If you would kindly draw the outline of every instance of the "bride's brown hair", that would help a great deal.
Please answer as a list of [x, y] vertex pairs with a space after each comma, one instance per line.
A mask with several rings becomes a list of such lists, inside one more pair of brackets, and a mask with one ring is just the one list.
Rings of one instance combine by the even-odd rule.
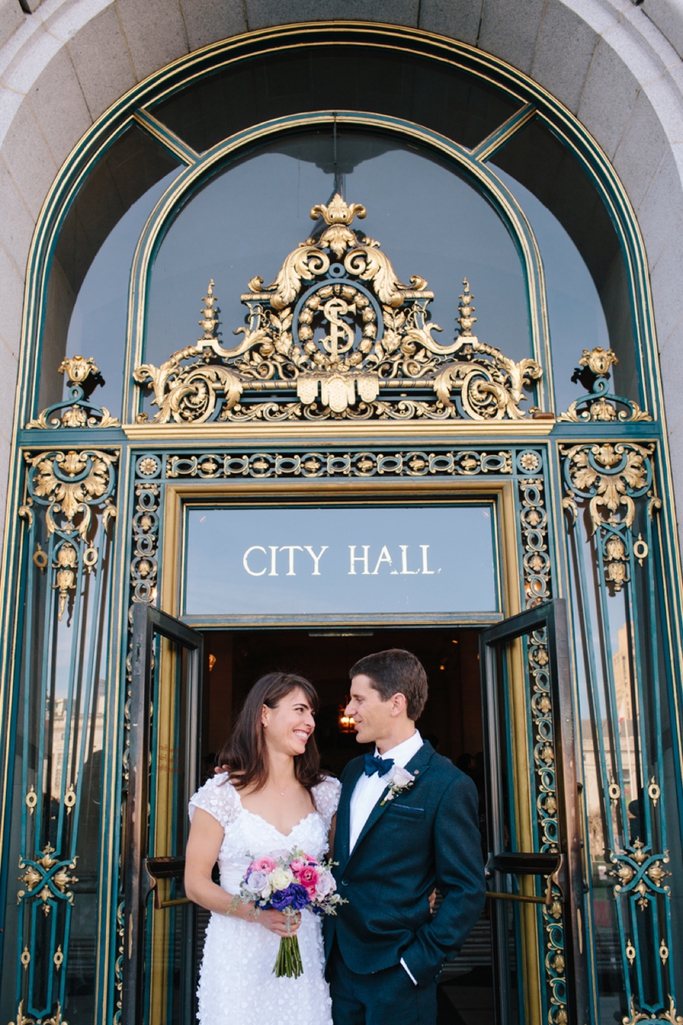
[[[318, 695], [313, 685], [306, 679], [298, 675], [278, 672], [274, 672], [261, 677], [251, 689], [237, 718], [230, 736], [217, 756], [217, 765], [227, 767], [232, 784], [239, 790], [252, 786], [257, 790], [263, 789], [268, 779], [268, 757], [262, 721], [262, 707], [275, 708], [283, 698], [297, 688], [303, 691], [313, 713], [317, 711], [319, 703]], [[294, 757], [294, 767], [297, 780], [309, 791], [321, 781], [320, 758], [314, 735], [309, 737], [304, 753]]]

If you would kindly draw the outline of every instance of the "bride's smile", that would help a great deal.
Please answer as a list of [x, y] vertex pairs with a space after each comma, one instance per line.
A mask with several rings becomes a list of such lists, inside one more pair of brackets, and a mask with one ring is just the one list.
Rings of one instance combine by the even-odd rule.
[[[274, 709], [264, 706], [262, 719], [266, 743], [270, 756], [281, 754], [290, 758], [303, 753], [315, 727], [313, 711], [304, 693], [299, 687], [282, 699]], [[287, 782], [291, 782], [292, 776], [290, 767]]]

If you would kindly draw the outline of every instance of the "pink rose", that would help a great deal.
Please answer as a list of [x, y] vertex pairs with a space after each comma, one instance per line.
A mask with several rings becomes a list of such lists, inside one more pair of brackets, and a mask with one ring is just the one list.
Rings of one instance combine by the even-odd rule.
[[299, 859], [293, 859], [290, 864], [290, 868], [294, 875], [298, 877], [300, 872], [305, 868], [305, 862]]
[[305, 865], [301, 869], [297, 874], [299, 883], [306, 888], [310, 893], [311, 889], [315, 895], [315, 889], [319, 880], [319, 873], [316, 867], [309, 865]]
[[268, 874], [275, 870], [276, 866], [276, 862], [269, 856], [262, 856], [251, 863], [248, 870], [249, 873], [254, 871], [261, 872]]

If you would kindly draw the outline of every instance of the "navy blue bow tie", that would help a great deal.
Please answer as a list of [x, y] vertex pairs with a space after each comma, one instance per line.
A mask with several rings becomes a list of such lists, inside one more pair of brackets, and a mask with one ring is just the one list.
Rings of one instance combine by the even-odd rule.
[[380, 777], [387, 774], [392, 768], [394, 764], [394, 760], [390, 758], [384, 759], [380, 757], [371, 755], [367, 752], [364, 757], [364, 771], [367, 776], [371, 776], [376, 772]]

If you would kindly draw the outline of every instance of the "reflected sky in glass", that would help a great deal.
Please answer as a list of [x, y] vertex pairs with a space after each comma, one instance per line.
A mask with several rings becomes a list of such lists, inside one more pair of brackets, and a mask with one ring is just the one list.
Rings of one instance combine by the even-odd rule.
[[[467, 275], [475, 297], [478, 337], [518, 360], [531, 351], [524, 278], [516, 247], [499, 218], [480, 193], [441, 162], [395, 140], [382, 137], [339, 134], [338, 165], [347, 202], [363, 203], [369, 215], [353, 224], [379, 243], [405, 284], [414, 275], [425, 277], [436, 296], [431, 306], [433, 320], [444, 330], [438, 337], [445, 345], [454, 338], [461, 281]], [[243, 324], [246, 310], [239, 300], [254, 274], [271, 283], [286, 256], [316, 228], [309, 216], [312, 205], [327, 202], [333, 194], [335, 183], [332, 136], [311, 134], [275, 143], [238, 162], [204, 187], [181, 212], [161, 244], [153, 270], [148, 301], [146, 360], [158, 365], [176, 350], [196, 341], [201, 300], [210, 278], [214, 278], [221, 311], [222, 344], [228, 348], [238, 343], [231, 332]]]
[[496, 578], [491, 506], [438, 506], [434, 507], [253, 509], [215, 508], [189, 508], [186, 513], [184, 615], [313, 615], [495, 612], [499, 607]]
[[575, 244], [555, 216], [527, 189], [507, 173], [492, 165], [492, 169], [510, 189], [524, 211], [535, 234], [544, 264], [557, 413], [565, 411], [572, 402], [585, 393], [585, 389], [580, 383], [572, 383], [571, 378], [584, 349], [610, 348], [608, 329], [602, 305], [592, 277]]
[[[107, 407], [113, 415], [120, 416], [124, 365], [129, 278], [135, 248], [145, 223], [155, 204], [168, 186], [183, 168], [177, 168], [160, 180], [132, 205], [103, 243], [91, 265], [80, 289], [70, 319], [66, 350], [66, 355], [93, 356], [106, 383], [94, 391], [91, 399], [95, 404]], [[64, 398], [68, 396], [67, 383], [65, 379]]]

